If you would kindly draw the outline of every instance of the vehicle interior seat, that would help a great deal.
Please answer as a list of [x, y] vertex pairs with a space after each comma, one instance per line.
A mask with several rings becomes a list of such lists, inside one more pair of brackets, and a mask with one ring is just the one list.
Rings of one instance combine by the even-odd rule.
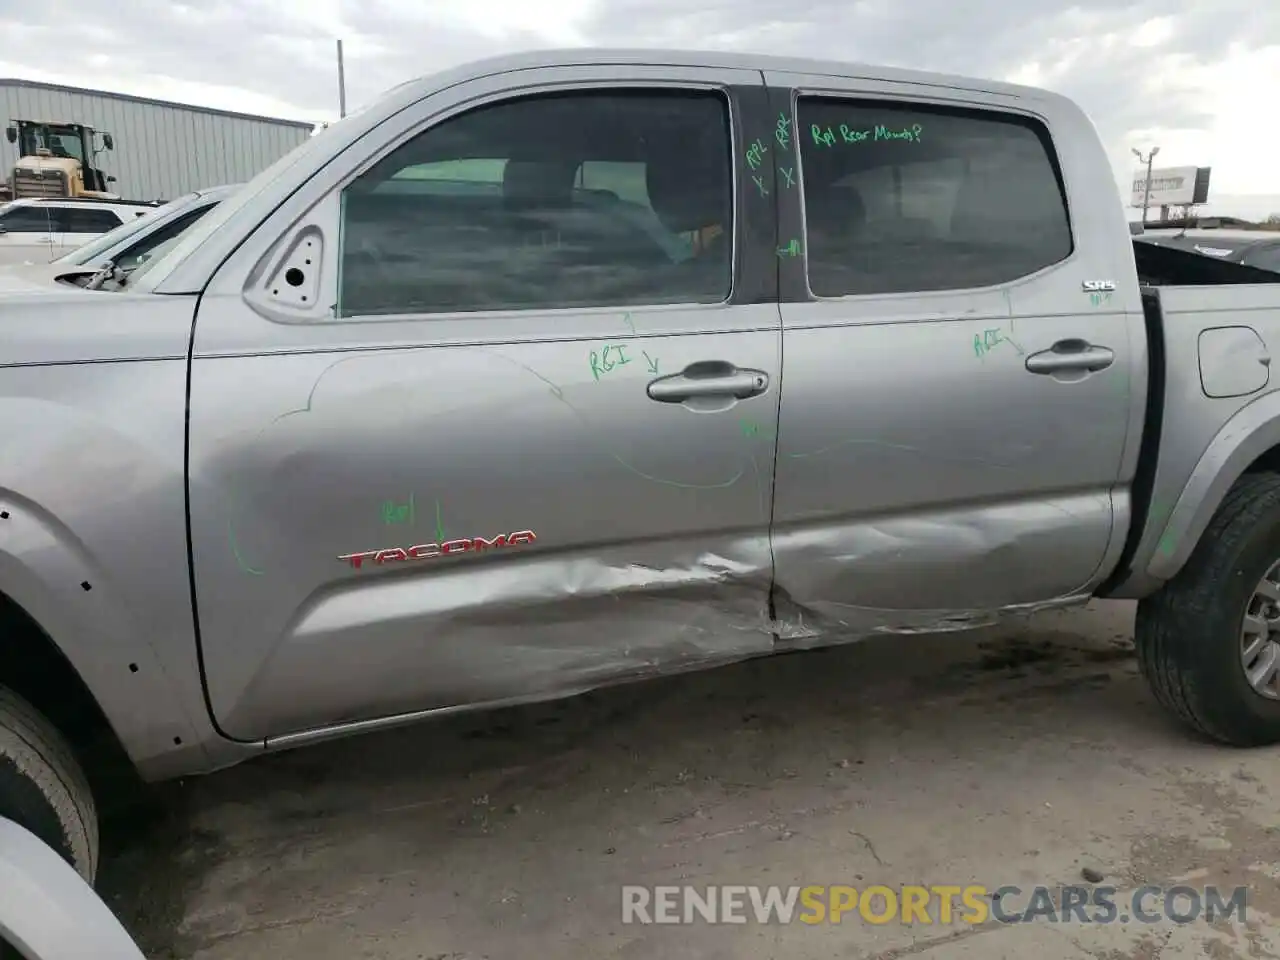
[[646, 159], [646, 188], [651, 206], [662, 225], [673, 234], [680, 235], [715, 227], [721, 228], [688, 259], [670, 266], [653, 277], [662, 288], [662, 300], [683, 294], [692, 302], [716, 302], [729, 295], [732, 247], [732, 175], [724, 159], [723, 133], [717, 130], [715, 135], [702, 134], [692, 137], [686, 152], [674, 153], [668, 147], [652, 151]]

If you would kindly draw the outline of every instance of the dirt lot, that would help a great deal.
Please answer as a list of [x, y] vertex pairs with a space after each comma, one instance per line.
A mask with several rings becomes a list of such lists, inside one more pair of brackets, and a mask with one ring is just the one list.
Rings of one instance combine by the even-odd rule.
[[[892, 638], [605, 691], [561, 703], [468, 717], [280, 755], [158, 790], [167, 815], [111, 829], [100, 886], [150, 957], [210, 960], [467, 960], [519, 958], [849, 958], [1158, 960], [1280, 956], [1280, 750], [1239, 752], [1199, 742], [1168, 723], [1141, 683], [1131, 651], [1132, 604], [1098, 603], [1085, 610], [1039, 616], [1028, 625], [978, 633]], [[1126, 893], [1144, 884], [1249, 886], [1247, 922], [1188, 923], [870, 924], [851, 913], [841, 924], [623, 925], [622, 884], [915, 884], [1079, 884], [1086, 867]]]

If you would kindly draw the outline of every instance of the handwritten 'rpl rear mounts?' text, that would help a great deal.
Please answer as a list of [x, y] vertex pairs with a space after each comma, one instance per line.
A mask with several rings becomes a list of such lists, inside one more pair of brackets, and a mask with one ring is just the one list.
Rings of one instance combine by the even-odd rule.
[[916, 143], [922, 142], [923, 126], [917, 123], [904, 128], [892, 128], [882, 125], [864, 129], [853, 129], [844, 124], [840, 124], [835, 132], [829, 127], [824, 128], [817, 124], [811, 125], [810, 132], [814, 143], [818, 146], [833, 147], [839, 143], [852, 144], [869, 142], [898, 141]]

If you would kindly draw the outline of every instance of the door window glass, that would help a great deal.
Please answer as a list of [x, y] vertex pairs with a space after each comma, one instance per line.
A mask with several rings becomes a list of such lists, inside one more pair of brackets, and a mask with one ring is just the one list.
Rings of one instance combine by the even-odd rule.
[[101, 209], [63, 208], [60, 212], [65, 232], [78, 233], [101, 234], [113, 229], [124, 221], [113, 211]]
[[1033, 121], [1010, 115], [827, 98], [800, 98], [797, 117], [801, 147], [809, 281], [813, 294], [828, 297], [982, 287], [1014, 280], [1066, 259], [1073, 249], [1070, 224], [1058, 169], [1045, 131]]
[[48, 234], [59, 229], [54, 215], [55, 211], [51, 208], [35, 206], [13, 206], [0, 213], [0, 225], [5, 233], [11, 234], [24, 233], [39, 233]]
[[[448, 120], [407, 141], [343, 190], [339, 316], [517, 309], [546, 309], [650, 303], [711, 303], [726, 300], [731, 286], [732, 176], [727, 101], [715, 92], [614, 90], [525, 97], [479, 108]], [[694, 251], [687, 238], [695, 231], [712, 231], [719, 239]]]

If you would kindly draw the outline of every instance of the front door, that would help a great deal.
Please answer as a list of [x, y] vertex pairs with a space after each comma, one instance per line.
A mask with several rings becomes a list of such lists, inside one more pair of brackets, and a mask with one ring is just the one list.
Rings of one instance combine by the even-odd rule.
[[[794, 186], [783, 195], [783, 272], [785, 363], [775, 509], [776, 573], [783, 633], [829, 637], [885, 630], [942, 629], [982, 622], [998, 609], [1046, 602], [1089, 590], [1112, 540], [1112, 492], [1138, 436], [1130, 415], [1131, 343], [1142, 344], [1141, 317], [1128, 317], [1105, 287], [1122, 267], [1097, 227], [1091, 244], [1078, 243], [1058, 172], [1060, 161], [1070, 175], [1079, 157], [1056, 157], [1044, 118], [966, 100], [965, 92], [826, 78], [773, 76], [771, 93], [795, 129]], [[1084, 281], [1099, 281], [1097, 294], [1084, 293]]]
[[561, 69], [516, 91], [478, 82], [429, 97], [339, 158], [333, 186], [310, 185], [262, 227], [276, 244], [252, 271], [233, 258], [215, 278], [198, 314], [191, 389], [190, 470], [194, 570], [208, 694], [220, 727], [234, 737], [255, 739], [457, 705], [553, 696], [606, 682], [766, 652], [771, 646], [767, 608], [772, 569], [768, 540], [781, 357], [770, 183], [749, 180], [760, 159], [730, 120], [762, 111], [766, 95], [758, 73], [613, 67]]

